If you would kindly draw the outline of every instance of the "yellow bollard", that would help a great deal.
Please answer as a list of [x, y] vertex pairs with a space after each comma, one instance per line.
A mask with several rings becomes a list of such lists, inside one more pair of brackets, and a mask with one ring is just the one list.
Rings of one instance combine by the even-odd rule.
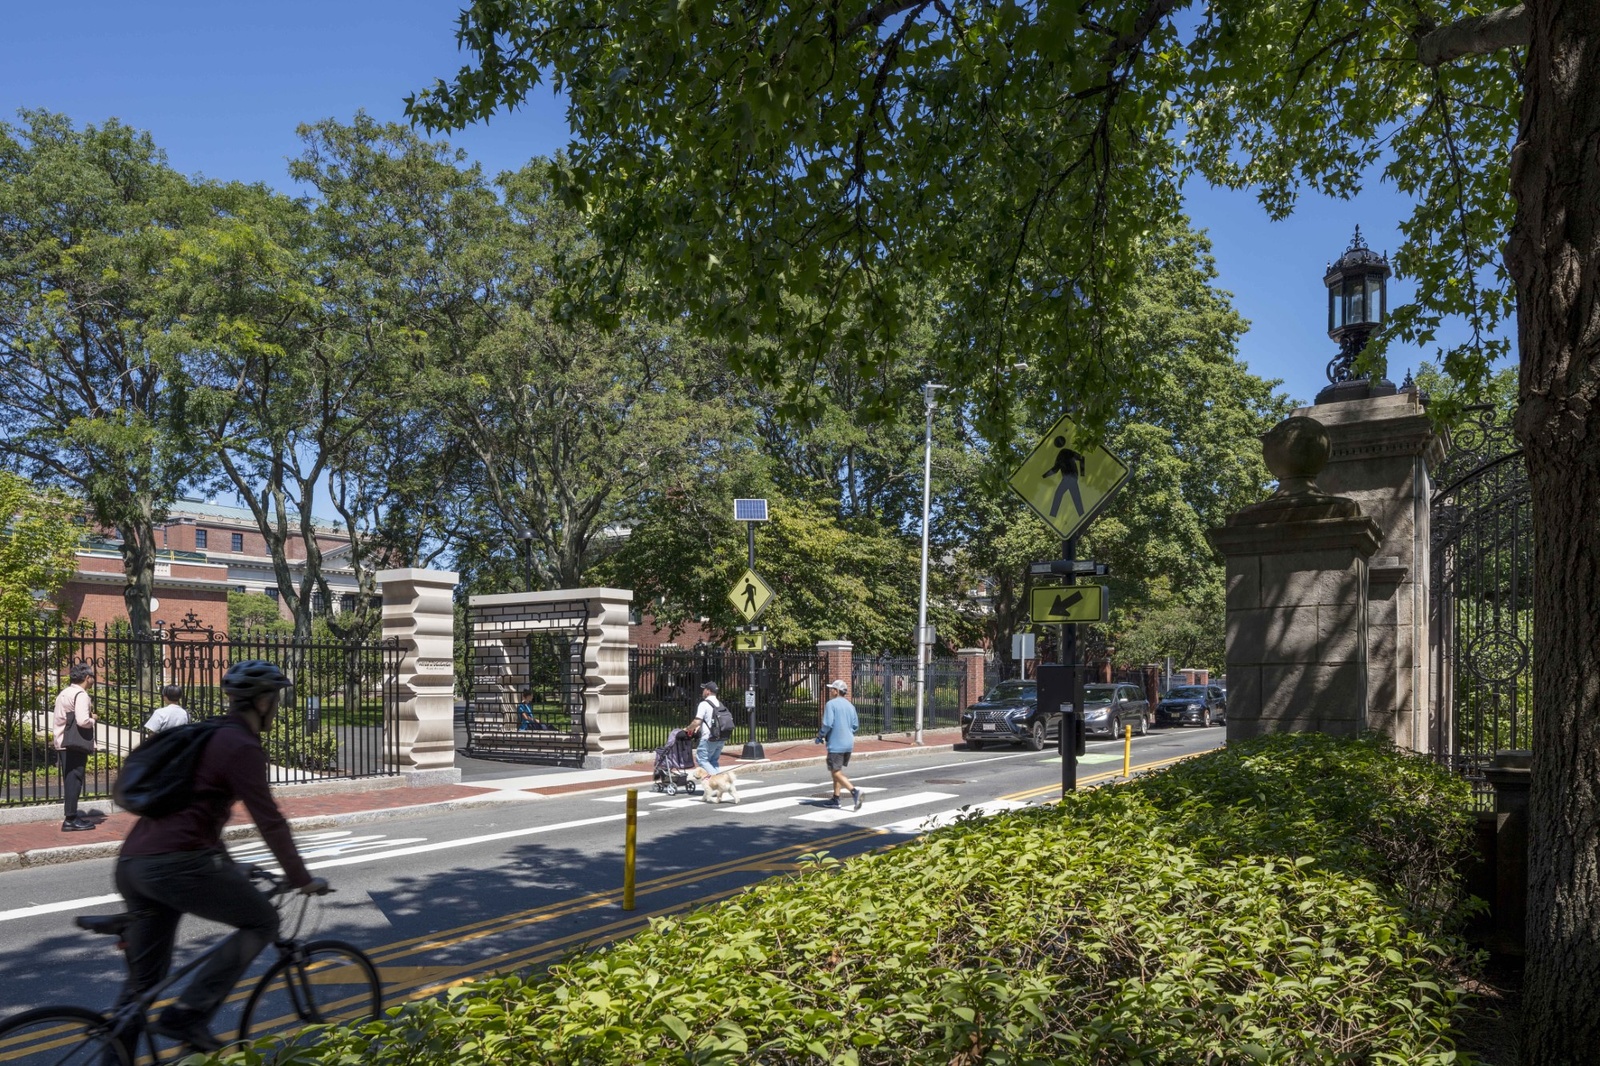
[[1124, 779], [1131, 777], [1131, 753], [1132, 731], [1131, 726], [1125, 726], [1125, 742], [1123, 772]]
[[627, 792], [626, 817], [624, 884], [622, 910], [631, 911], [635, 909], [635, 874], [636, 852], [637, 808], [638, 791], [630, 788]]

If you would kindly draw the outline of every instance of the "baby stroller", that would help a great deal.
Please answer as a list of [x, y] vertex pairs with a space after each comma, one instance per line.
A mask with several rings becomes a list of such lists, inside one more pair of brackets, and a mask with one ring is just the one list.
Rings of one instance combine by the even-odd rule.
[[684, 729], [673, 729], [668, 736], [667, 743], [655, 751], [654, 776], [655, 791], [675, 795], [681, 787], [685, 792], [692, 793], [698, 791], [698, 780], [692, 773], [695, 767], [695, 745], [692, 737]]

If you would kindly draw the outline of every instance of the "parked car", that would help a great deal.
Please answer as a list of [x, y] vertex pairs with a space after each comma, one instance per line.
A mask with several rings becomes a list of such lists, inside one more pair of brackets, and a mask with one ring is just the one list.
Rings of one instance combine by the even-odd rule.
[[1156, 725], [1178, 725], [1195, 724], [1206, 727], [1216, 724], [1224, 724], [1226, 720], [1226, 694], [1219, 686], [1207, 685], [1187, 685], [1174, 688], [1161, 698], [1156, 709]]
[[1122, 736], [1123, 726], [1131, 726], [1136, 735], [1146, 735], [1149, 710], [1149, 703], [1140, 687], [1128, 684], [1086, 684], [1084, 688], [1084, 722], [1086, 735]]
[[[963, 738], [970, 750], [978, 750], [988, 744], [1024, 744], [1037, 752], [1058, 737], [1061, 716], [1059, 707], [1042, 711], [1037, 704], [1037, 686], [1034, 681], [1012, 680], [999, 683], [983, 699], [967, 708], [961, 720]], [[1124, 723], [1141, 735], [1145, 734], [1149, 704], [1136, 686], [1120, 684], [1091, 684], [1085, 686], [1084, 716], [1087, 735], [1119, 736]]]
[[1049, 738], [1055, 736], [1060, 717], [1059, 710], [1041, 716], [1037, 703], [1037, 683], [1031, 680], [1007, 680], [999, 683], [979, 701], [969, 706], [963, 713], [961, 721], [962, 735], [969, 749], [978, 750], [990, 743], [1024, 743], [1033, 750], [1042, 750]]

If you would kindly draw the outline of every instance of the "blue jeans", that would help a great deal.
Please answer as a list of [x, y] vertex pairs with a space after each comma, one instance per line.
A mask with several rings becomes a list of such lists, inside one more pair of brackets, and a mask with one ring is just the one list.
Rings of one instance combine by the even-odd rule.
[[695, 758], [697, 765], [703, 768], [709, 773], [716, 773], [719, 769], [720, 755], [724, 747], [725, 742], [720, 739], [710, 739], [703, 736], [696, 748]]

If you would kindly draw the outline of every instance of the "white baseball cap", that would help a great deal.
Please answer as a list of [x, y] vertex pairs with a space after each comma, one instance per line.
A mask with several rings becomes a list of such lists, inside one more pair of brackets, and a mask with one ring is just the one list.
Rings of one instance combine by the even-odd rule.
[[847, 691], [847, 687], [846, 683], [836, 678], [825, 687], [842, 692]]

